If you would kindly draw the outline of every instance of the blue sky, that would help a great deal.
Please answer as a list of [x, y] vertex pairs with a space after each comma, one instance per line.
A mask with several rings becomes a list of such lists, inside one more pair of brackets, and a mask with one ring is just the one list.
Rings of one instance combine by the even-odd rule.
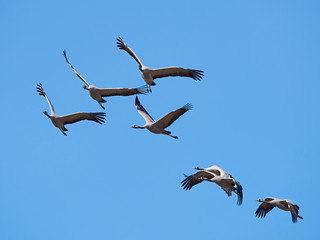
[[[320, 57], [319, 1], [314, 1], [111, 1], [0, 1], [1, 56], [0, 60], [2, 85], [0, 97], [2, 114], [2, 130], [0, 170], [0, 240], [125, 239], [194, 239], [227, 237], [231, 239], [314, 239], [317, 233], [319, 206], [316, 201], [320, 196], [317, 187], [319, 163], [319, 97]], [[141, 103], [155, 119], [190, 102], [194, 107], [168, 128], [179, 140], [141, 130], [131, 129], [129, 126], [145, 124], [134, 105], [134, 96], [107, 98], [106, 109], [107, 121], [103, 126], [90, 122], [82, 122], [68, 126], [68, 137], [63, 136], [42, 112], [49, 109], [45, 99], [36, 93], [36, 85], [40, 81], [59, 115], [82, 111], [101, 112], [101, 108], [82, 88], [83, 84], [65, 62], [61, 52], [66, 49], [70, 62], [92, 84], [101, 87], [138, 87], [144, 84], [136, 62], [125, 52], [116, 49], [116, 39], [120, 35], [148, 67], [155, 68], [174, 66], [204, 70], [205, 76], [201, 83], [185, 78], [158, 79], [152, 93], [140, 97]], [[236, 204], [236, 196], [229, 197], [214, 183], [203, 183], [186, 192], [179, 187], [184, 174], [193, 174], [196, 166], [206, 167], [218, 165], [232, 174], [244, 187], [244, 203], [239, 208]], [[289, 213], [274, 209], [263, 219], [257, 219], [254, 214], [259, 204], [255, 200], [268, 196], [290, 199], [300, 206], [300, 215], [305, 218], [293, 224]]]

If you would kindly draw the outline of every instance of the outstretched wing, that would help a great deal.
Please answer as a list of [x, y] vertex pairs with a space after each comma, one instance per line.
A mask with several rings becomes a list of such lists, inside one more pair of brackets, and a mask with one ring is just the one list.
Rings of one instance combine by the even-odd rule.
[[186, 190], [190, 190], [193, 186], [200, 183], [204, 180], [207, 179], [211, 179], [215, 177], [215, 175], [209, 172], [205, 171], [200, 171], [196, 173], [189, 176], [185, 175], [186, 178], [182, 181], [181, 182], [181, 187]]
[[200, 81], [204, 75], [203, 72], [204, 71], [198, 70], [188, 69], [177, 67], [166, 67], [168, 68], [153, 69], [151, 72], [153, 79], [166, 77], [171, 76], [189, 77], [192, 78], [197, 81]]
[[125, 44], [121, 38], [122, 37], [118, 37], [117, 40], [117, 47], [120, 49], [124, 50], [136, 60], [140, 67], [144, 66], [143, 65], [141, 61], [130, 47]]
[[41, 83], [37, 84], [37, 91], [39, 94], [40, 95], [45, 97], [49, 105], [51, 112], [52, 113], [54, 113], [54, 108], [48, 97], [44, 91]]
[[63, 53], [63, 55], [68, 64], [73, 70], [80, 79], [88, 86], [89, 86], [89, 83], [78, 73], [70, 63], [67, 58], [66, 54], [66, 50], [64, 50]]
[[188, 103], [184, 106], [178, 109], [167, 114], [156, 122], [155, 124], [159, 127], [164, 129], [165, 128], [169, 126], [175, 121], [182, 115], [187, 112], [187, 111], [192, 109], [192, 105]]
[[135, 101], [135, 105], [139, 114], [144, 118], [146, 122], [156, 122], [153, 119], [148, 113], [142, 105], [141, 105], [139, 100], [137, 96], [136, 95]]
[[118, 96], [127, 96], [139, 94], [146, 94], [148, 91], [145, 85], [141, 87], [137, 88], [125, 88], [101, 89], [97, 89], [97, 92], [102, 96], [100, 97]]
[[262, 218], [266, 216], [266, 214], [272, 210], [274, 206], [272, 204], [268, 203], [261, 203], [259, 207], [258, 208], [255, 213], [258, 218]]
[[62, 116], [60, 119], [64, 125], [69, 124], [71, 124], [79, 121], [86, 120], [97, 122], [97, 123], [102, 124], [106, 120], [105, 116], [106, 114], [102, 112], [94, 113], [87, 113], [83, 112], [81, 113], [76, 113], [68, 115]]

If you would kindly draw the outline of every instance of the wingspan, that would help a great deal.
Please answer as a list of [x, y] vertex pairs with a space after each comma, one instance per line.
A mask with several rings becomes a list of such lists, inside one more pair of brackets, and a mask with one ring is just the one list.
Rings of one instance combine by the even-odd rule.
[[97, 122], [97, 123], [102, 124], [106, 120], [105, 116], [106, 114], [102, 112], [94, 113], [86, 113], [82, 112], [84, 113], [76, 113], [68, 115], [63, 116], [61, 117], [61, 121], [64, 125], [69, 124], [71, 124], [79, 121], [86, 120]]
[[144, 118], [147, 123], [150, 122], [156, 122], [153, 119], [148, 113], [142, 105], [141, 105], [139, 100], [137, 96], [136, 95], [135, 101], [135, 105], [139, 114]]
[[204, 71], [198, 70], [188, 69], [177, 67], [166, 67], [168, 68], [153, 69], [151, 72], [153, 79], [166, 77], [171, 76], [189, 77], [192, 78], [197, 81], [200, 81], [204, 75], [203, 72]]
[[63, 53], [63, 55], [68, 64], [73, 70], [80, 79], [88, 86], [89, 86], [89, 83], [78, 73], [70, 63], [67, 58], [66, 54], [66, 50], [64, 50]]
[[167, 114], [156, 122], [155, 124], [159, 127], [164, 129], [165, 128], [169, 126], [175, 121], [182, 115], [187, 112], [187, 111], [192, 109], [192, 105], [188, 103], [189, 104], [187, 104], [181, 108], [178, 109]]
[[122, 37], [118, 37], [117, 40], [117, 47], [120, 49], [124, 50], [136, 60], [140, 67], [140, 69], [143, 65], [141, 61], [130, 47], [125, 44], [121, 38]]

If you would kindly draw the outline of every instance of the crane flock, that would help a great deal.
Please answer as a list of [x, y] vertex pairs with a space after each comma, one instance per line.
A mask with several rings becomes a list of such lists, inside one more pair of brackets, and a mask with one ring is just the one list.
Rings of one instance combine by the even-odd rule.
[[[167, 114], [156, 122], [141, 104], [138, 98], [137, 94], [145, 94], [151, 92], [151, 87], [157, 84], [153, 81], [158, 78], [181, 76], [191, 78], [199, 82], [204, 75], [203, 71], [178, 67], [169, 67], [157, 69], [152, 69], [145, 66], [130, 47], [118, 36], [116, 44], [118, 48], [125, 51], [134, 58], [139, 65], [139, 69], [142, 73], [142, 77], [147, 85], [136, 88], [99, 88], [88, 83], [75, 69], [69, 61], [66, 54], [66, 50], [63, 51], [63, 55], [67, 63], [84, 84], [83, 88], [88, 91], [90, 96], [105, 110], [105, 107], [101, 104], [107, 102], [103, 97], [120, 96], [127, 96], [136, 95], [135, 100], [135, 105], [139, 114], [143, 117], [146, 122], [144, 126], [133, 125], [131, 128], [140, 129], [147, 129], [151, 132], [157, 134], [162, 134], [167, 135], [175, 139], [179, 137], [171, 135], [170, 131], [164, 129], [168, 127], [180, 117], [188, 111], [192, 109], [192, 105], [188, 103], [182, 107]], [[196, 166], [197, 173], [189, 175], [184, 175], [185, 179], [181, 181], [181, 187], [185, 190], [191, 190], [192, 187], [204, 181], [215, 183], [225, 191], [228, 196], [231, 196], [233, 191], [237, 196], [237, 205], [242, 205], [243, 201], [243, 188], [241, 184], [226, 171], [215, 165], [204, 169]], [[36, 89], [39, 95], [45, 97], [49, 105], [51, 112], [50, 116], [47, 111], [42, 112], [51, 120], [52, 124], [56, 127], [67, 137], [65, 125], [70, 124], [84, 120], [93, 121], [102, 125], [106, 119], [106, 114], [103, 112], [82, 112], [61, 116], [56, 114], [53, 106], [43, 88], [41, 83], [38, 83]], [[297, 218], [303, 219], [299, 214], [299, 206], [289, 200], [270, 197], [263, 199], [255, 200], [261, 203], [255, 213], [257, 218], [263, 218], [275, 207], [285, 211], [290, 211], [293, 223], [297, 223]]]

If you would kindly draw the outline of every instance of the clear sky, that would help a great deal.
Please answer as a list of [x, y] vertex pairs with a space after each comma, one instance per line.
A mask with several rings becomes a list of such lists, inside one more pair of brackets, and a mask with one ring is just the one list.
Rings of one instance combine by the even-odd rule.
[[[318, 202], [319, 151], [320, 27], [320, 1], [166, 1], [1, 1], [0, 6], [1, 56], [0, 60], [2, 88], [0, 96], [2, 117], [0, 173], [0, 240], [79, 240], [128, 239], [132, 240], [195, 239], [314, 239], [318, 233], [320, 208]], [[119, 35], [137, 54], [146, 66], [153, 68], [176, 66], [204, 70], [205, 76], [201, 83], [187, 78], [158, 79], [152, 93], [140, 97], [141, 103], [155, 120], [189, 102], [195, 106], [168, 128], [178, 139], [130, 128], [133, 124], [144, 125], [144, 120], [135, 109], [134, 96], [108, 98], [105, 104], [107, 120], [103, 126], [92, 122], [82, 122], [66, 126], [70, 130], [66, 138], [42, 112], [49, 109], [47, 101], [36, 93], [36, 85], [40, 81], [59, 115], [77, 112], [101, 112], [101, 108], [82, 87], [83, 83], [79, 80], [64, 60], [61, 52], [66, 49], [70, 62], [92, 84], [102, 88], [137, 87], [144, 85], [137, 63], [126, 52], [116, 49], [116, 39]], [[236, 196], [229, 197], [216, 184], [205, 182], [186, 192], [179, 186], [184, 174], [195, 173], [194, 167], [208, 167], [215, 164], [228, 171], [243, 185], [244, 201], [242, 206], [236, 206]], [[263, 219], [255, 218], [255, 212], [259, 204], [255, 200], [268, 196], [290, 199], [300, 206], [300, 214], [304, 219], [293, 225], [290, 214], [275, 208]]]

